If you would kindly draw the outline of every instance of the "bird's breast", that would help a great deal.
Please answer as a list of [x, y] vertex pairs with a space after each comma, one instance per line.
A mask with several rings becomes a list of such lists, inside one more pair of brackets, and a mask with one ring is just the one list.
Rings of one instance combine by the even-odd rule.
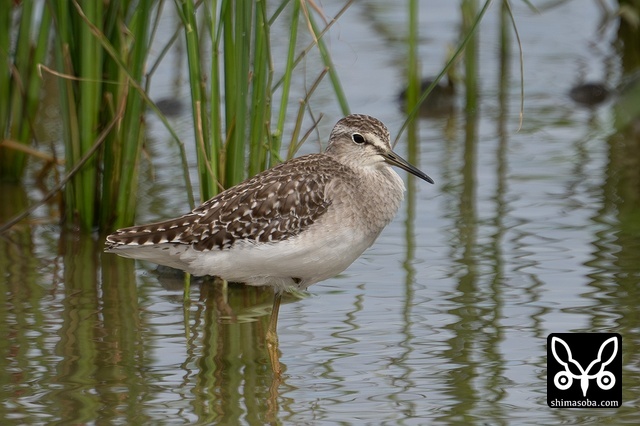
[[359, 174], [358, 178], [350, 181], [332, 182], [332, 186], [327, 188], [327, 192], [331, 205], [328, 212], [329, 216], [325, 219], [339, 221], [340, 225], [357, 229], [364, 235], [378, 235], [386, 225], [390, 223], [397, 213], [404, 196], [404, 183], [398, 174], [389, 167], [380, 171]]

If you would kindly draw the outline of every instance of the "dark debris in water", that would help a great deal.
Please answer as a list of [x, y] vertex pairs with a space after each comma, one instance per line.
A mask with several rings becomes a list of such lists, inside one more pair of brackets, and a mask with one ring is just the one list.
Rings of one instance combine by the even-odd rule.
[[569, 92], [569, 97], [575, 102], [581, 105], [589, 107], [594, 107], [604, 102], [609, 98], [611, 93], [604, 83], [594, 82], [587, 82], [589, 83], [584, 83], [574, 86]]
[[184, 110], [184, 105], [182, 101], [178, 99], [174, 98], [164, 98], [157, 101], [156, 105], [163, 114], [168, 117], [175, 117], [183, 114]]
[[[433, 117], [449, 115], [455, 111], [455, 100], [456, 90], [455, 85], [451, 78], [447, 78], [445, 83], [441, 81], [433, 87], [431, 91], [419, 108], [419, 115], [426, 117]], [[421, 81], [420, 90], [421, 94], [425, 92], [435, 79], [430, 78], [426, 78]], [[405, 88], [398, 96], [398, 101], [403, 111], [406, 105], [406, 95], [407, 89]]]

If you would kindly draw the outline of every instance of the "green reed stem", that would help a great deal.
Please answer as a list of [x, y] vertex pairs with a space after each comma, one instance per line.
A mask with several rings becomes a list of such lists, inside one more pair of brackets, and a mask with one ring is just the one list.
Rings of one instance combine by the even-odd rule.
[[[31, 142], [22, 140], [23, 132], [24, 127], [22, 123], [24, 119], [23, 115], [26, 101], [24, 83], [23, 77], [27, 78], [31, 41], [30, 37], [34, 8], [34, 4], [27, 4], [23, 6], [23, 13], [20, 20], [20, 26], [15, 51], [15, 61], [10, 72], [11, 85], [6, 93], [9, 94], [10, 108], [13, 116], [9, 118], [9, 137], [20, 141], [25, 144]], [[2, 162], [11, 162], [5, 165], [8, 166], [10, 171], [9, 175], [17, 175], [16, 177], [22, 174], [26, 163], [26, 157], [24, 153], [14, 151], [10, 151], [7, 158]]]
[[[308, 90], [303, 100], [299, 104], [298, 113], [295, 122], [295, 127], [292, 133], [291, 140], [289, 144], [287, 159], [292, 158], [307, 138], [308, 134], [304, 137], [300, 139], [301, 128], [305, 110], [306, 110], [310, 98], [317, 88], [322, 80], [328, 74], [328, 68], [324, 68]], [[317, 121], [313, 126], [317, 125]]]
[[210, 166], [212, 159], [209, 125], [208, 103], [206, 97], [206, 90], [201, 68], [203, 61], [200, 54], [200, 42], [194, 4], [192, 0], [183, 0], [181, 9], [179, 8], [185, 31], [185, 35], [191, 96], [192, 112], [194, 119], [194, 131], [198, 164], [198, 174], [200, 182], [200, 197], [202, 202], [216, 193], [216, 176], [212, 175]]
[[251, 91], [250, 123], [249, 154], [248, 175], [252, 176], [265, 169], [267, 164], [266, 157], [269, 150], [266, 144], [268, 140], [271, 106], [271, 85], [273, 72], [270, 48], [269, 26], [266, 8], [266, 1], [260, 0], [256, 2], [255, 14], [253, 66], [251, 82]]
[[[247, 99], [250, 83], [251, 46], [252, 38], [246, 35], [251, 33], [253, 21], [253, 3], [248, 1], [238, 2], [231, 0], [232, 6], [228, 8], [229, 13], [225, 17], [225, 36], [224, 40], [225, 48], [225, 68], [226, 121], [228, 139], [226, 151], [225, 185], [232, 186], [243, 180], [245, 176], [244, 167], [248, 109]], [[233, 96], [236, 100], [229, 105], [229, 96]], [[234, 75], [227, 84], [227, 80], [233, 73]]]
[[[78, 64], [76, 70], [79, 78], [77, 96], [78, 107], [79, 138], [73, 142], [77, 144], [74, 148], [73, 164], [90, 148], [93, 142], [97, 137], [100, 107], [103, 53], [100, 44], [92, 34], [90, 26], [83, 23], [81, 17], [74, 13], [72, 17], [78, 30], [79, 49], [76, 57]], [[71, 182], [73, 189], [74, 209], [70, 209], [71, 214], [76, 213], [83, 229], [87, 230], [92, 229], [95, 223], [94, 212], [97, 195], [97, 164], [95, 158], [90, 161]], [[102, 29], [103, 2], [84, 2], [84, 13], [88, 21], [96, 25], [98, 29]]]
[[[237, 183], [244, 179], [247, 173], [253, 175], [278, 161], [287, 113], [293, 72], [300, 60], [308, 50], [296, 57], [296, 45], [302, 0], [282, 0], [271, 17], [267, 17], [267, 2], [263, 0], [240, 2], [229, 0], [221, 0], [202, 4], [206, 11], [206, 21], [211, 39], [211, 56], [210, 85], [207, 122], [204, 117], [195, 121], [195, 131], [198, 135], [206, 125], [210, 130], [209, 142], [212, 148], [198, 159], [201, 180], [205, 174], [202, 165], [207, 164], [208, 175], [216, 178], [219, 184], [211, 190], [210, 197], [219, 190]], [[196, 9], [191, 0], [183, 0], [180, 14], [186, 29], [189, 59], [190, 82], [193, 96], [202, 97], [204, 90], [194, 85], [203, 81], [197, 67], [204, 62], [195, 47], [197, 39], [195, 21]], [[274, 84], [273, 79], [274, 71], [271, 53], [271, 29], [287, 6], [291, 7], [291, 29], [286, 63], [282, 72], [282, 78]], [[332, 76], [332, 84], [343, 110], [348, 111], [348, 106], [326, 45], [320, 40], [317, 49]], [[272, 104], [273, 92], [282, 85], [282, 95], [278, 103], [279, 109], [275, 112]], [[314, 30], [314, 38], [320, 38], [334, 21], [321, 32]], [[275, 129], [271, 128], [273, 117], [277, 117]], [[198, 109], [194, 107], [194, 116], [198, 116]], [[297, 142], [290, 147], [297, 150]], [[195, 151], [200, 155], [203, 151], [199, 148]], [[207, 198], [203, 190], [201, 198]], [[340, 15], [345, 11], [347, 6], [340, 11]]]
[[269, 165], [274, 166], [273, 158], [278, 159], [283, 137], [285, 123], [287, 115], [287, 108], [289, 100], [291, 85], [293, 74], [297, 40], [298, 40], [298, 30], [300, 11], [300, 1], [294, 1], [291, 13], [291, 29], [286, 61], [282, 81], [282, 92], [280, 102], [277, 125], [271, 148], [271, 156], [272, 163]]
[[190, 298], [191, 278], [191, 274], [185, 271], [184, 276], [184, 281], [183, 298], [183, 302], [185, 306], [188, 306], [190, 302]]
[[410, 0], [408, 6], [409, 25], [408, 40], [408, 65], [407, 74], [408, 84], [406, 100], [406, 110], [410, 111], [416, 106], [418, 98], [420, 85], [420, 73], [418, 56], [419, 8], [418, 0]]
[[350, 113], [350, 109], [338, 75], [332, 61], [331, 56], [321, 35], [321, 33], [318, 29], [312, 14], [308, 14], [308, 19], [317, 41], [318, 51], [325, 65], [328, 69], [330, 79], [335, 94], [343, 115], [347, 115]]
[[[190, 204], [194, 205], [184, 147], [170, 125], [146, 93], [155, 65], [145, 76], [146, 60], [163, 2], [154, 0], [98, 2], [83, 0], [65, 2], [46, 0], [44, 9], [33, 2], [7, 2], [7, 7], [0, 9], [0, 23], [10, 28], [16, 7], [22, 13], [17, 37], [6, 31], [0, 34], [0, 59], [14, 66], [0, 75], [0, 128], [3, 137], [30, 142], [33, 119], [40, 96], [41, 77], [35, 64], [44, 63], [48, 42], [52, 40], [55, 63], [52, 74], [58, 81], [67, 184], [64, 192], [66, 220], [85, 230], [130, 225], [134, 220], [138, 169], [144, 137], [144, 114], [146, 104], [155, 112], [178, 143]], [[322, 36], [355, 0], [349, 0], [332, 21], [321, 31], [317, 30], [311, 8], [302, 0], [282, 0], [268, 17], [266, 0], [241, 1], [219, 0], [200, 2], [193, 0], [174, 0], [183, 22], [191, 91], [201, 199], [209, 198], [225, 186], [232, 185], [279, 161], [294, 69], [314, 47], [327, 67], [342, 112], [348, 113], [348, 104]], [[276, 25], [279, 17], [289, 17], [291, 33], [285, 66], [277, 73], [283, 77], [274, 84], [274, 69], [271, 53], [271, 25]], [[300, 53], [296, 52], [300, 14], [304, 6], [315, 42]], [[199, 7], [208, 12], [204, 16], [210, 31], [212, 51], [209, 57], [205, 55], [196, 19]], [[25, 162], [15, 160], [25, 154], [0, 147], [0, 178], [9, 169]], [[300, 133], [307, 98], [296, 117], [296, 138]], [[282, 95], [274, 111], [273, 94], [282, 85]], [[110, 131], [101, 137], [100, 148], [96, 150], [94, 143], [106, 127]], [[299, 140], [292, 138], [289, 148], [292, 154], [299, 146]], [[203, 71], [210, 56], [211, 66], [209, 76]], [[21, 166], [8, 172], [14, 176], [20, 175]], [[282, 13], [289, 7], [292, 14]], [[175, 37], [167, 44], [172, 44], [179, 38]]]
[[86, 231], [98, 226], [105, 227], [130, 225], [134, 218], [137, 193], [138, 164], [144, 136], [144, 101], [149, 101], [141, 88], [149, 46], [149, 27], [154, 5], [153, 0], [141, 0], [135, 4], [135, 9], [128, 10], [129, 2], [57, 2], [52, 0], [48, 4], [56, 22], [55, 55], [59, 77], [61, 113], [63, 123], [67, 172], [71, 171], [92, 147], [100, 131], [109, 122], [116, 120], [119, 125], [106, 136], [104, 150], [98, 155], [90, 157], [86, 163], [71, 179], [65, 190], [65, 202], [68, 222], [76, 223]]
[[[24, 2], [17, 6], [6, 0], [0, 9], [0, 25], [5, 29], [0, 36], [0, 62], [9, 66], [0, 73], [0, 142], [6, 139], [27, 145], [31, 143], [33, 138], [34, 119], [40, 102], [40, 89], [42, 85], [42, 79], [39, 73], [38, 65], [44, 61], [49, 45], [49, 31], [51, 24], [51, 17], [47, 8], [38, 7], [32, 2]], [[27, 157], [22, 151], [0, 147], [0, 180], [19, 180], [24, 173]], [[21, 14], [15, 39], [12, 41], [11, 21], [16, 9], [20, 9]]]
[[[10, 105], [11, 69], [0, 69], [0, 141], [1, 143], [7, 133], [7, 128], [10, 124]], [[0, 31], [0, 63], [10, 64], [12, 60], [10, 53], [10, 35], [9, 31]], [[0, 26], [4, 28], [9, 28], [11, 20], [10, 8], [0, 8]], [[2, 170], [0, 176], [6, 177], [9, 173], [5, 169], [10, 164], [5, 164], [8, 151], [0, 147], [0, 170]]]
[[223, 158], [225, 137], [223, 137], [222, 108], [223, 99], [221, 91], [220, 78], [220, 66], [221, 62], [220, 45], [222, 38], [220, 30], [222, 26], [217, 16], [218, 6], [218, 1], [214, 0], [211, 5], [211, 9], [207, 15], [209, 18], [208, 23], [211, 40], [211, 60], [210, 73], [211, 77], [210, 92], [210, 121], [211, 143], [212, 147], [211, 154], [211, 164], [212, 172], [216, 179], [216, 184], [212, 189], [212, 196], [216, 194], [223, 189], [223, 185], [220, 184], [222, 175], [221, 168], [221, 158]]
[[[145, 105], [141, 94], [132, 88], [131, 81], [142, 82], [144, 78], [146, 61], [149, 51], [149, 41], [150, 21], [148, 17], [152, 14], [153, 0], [140, 0], [130, 23], [129, 28], [134, 37], [134, 41], [130, 44], [125, 45], [121, 50], [124, 54], [128, 51], [128, 75], [123, 75], [122, 69], [114, 70], [114, 75], [119, 75], [119, 80], [123, 82], [123, 91], [121, 95], [125, 104], [125, 111], [123, 116], [122, 125], [118, 131], [118, 143], [122, 144], [121, 172], [118, 180], [117, 191], [115, 198], [116, 226], [121, 227], [133, 222], [135, 215], [135, 210], [137, 195], [138, 166], [143, 144], [145, 127], [144, 122], [141, 118], [144, 114]], [[112, 205], [114, 198], [108, 197], [108, 187], [103, 190], [103, 205]], [[100, 224], [106, 226], [109, 221], [105, 218]]]
[[[458, 46], [454, 53], [445, 66], [432, 83], [421, 95], [416, 105], [407, 115], [405, 121], [397, 133], [394, 141], [393, 146], [397, 143], [408, 124], [415, 116], [419, 112], [419, 107], [426, 99], [433, 88], [450, 69], [454, 65], [469, 43], [472, 39], [477, 30], [479, 24], [482, 20], [491, 3], [491, 0], [486, 0], [480, 12], [475, 14], [467, 23], [463, 32], [464, 37]], [[470, 6], [466, 6], [463, 1], [463, 13], [469, 14]], [[477, 5], [473, 10], [477, 11]]]
[[[2, 68], [0, 71], [0, 136], [3, 140], [7, 132], [7, 128], [10, 124], [10, 106], [11, 68]], [[11, 43], [10, 31], [0, 31], [0, 63], [7, 64], [11, 64], [13, 60], [10, 49]], [[12, 9], [9, 7], [0, 7], [0, 28], [11, 28]], [[0, 148], [0, 162], [5, 158], [8, 152]], [[4, 171], [7, 165], [3, 162], [1, 167]], [[8, 6], [7, 1], [4, 6]]]
[[477, 0], [463, 0], [461, 4], [462, 16], [462, 28], [463, 34], [471, 34], [469, 38], [470, 42], [466, 44], [464, 52], [465, 84], [466, 92], [465, 101], [465, 111], [469, 114], [475, 114], [478, 107], [477, 66], [478, 68], [478, 37], [474, 30], [479, 20]]

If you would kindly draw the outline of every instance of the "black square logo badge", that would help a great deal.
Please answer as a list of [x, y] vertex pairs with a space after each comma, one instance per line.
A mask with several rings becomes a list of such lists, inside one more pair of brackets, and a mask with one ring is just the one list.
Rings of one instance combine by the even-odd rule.
[[622, 402], [622, 339], [620, 334], [614, 333], [551, 333], [547, 339], [547, 404], [553, 408], [577, 408], [581, 407], [602, 408], [615, 408], [620, 406]]

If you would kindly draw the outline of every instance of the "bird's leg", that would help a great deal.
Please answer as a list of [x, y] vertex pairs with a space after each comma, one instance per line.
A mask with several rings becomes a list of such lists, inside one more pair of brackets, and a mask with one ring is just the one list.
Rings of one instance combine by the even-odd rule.
[[269, 355], [274, 375], [279, 377], [281, 373], [281, 368], [279, 360], [278, 349], [277, 322], [280, 304], [282, 295], [277, 289], [274, 295], [274, 300], [268, 329], [266, 335], [267, 348]]

